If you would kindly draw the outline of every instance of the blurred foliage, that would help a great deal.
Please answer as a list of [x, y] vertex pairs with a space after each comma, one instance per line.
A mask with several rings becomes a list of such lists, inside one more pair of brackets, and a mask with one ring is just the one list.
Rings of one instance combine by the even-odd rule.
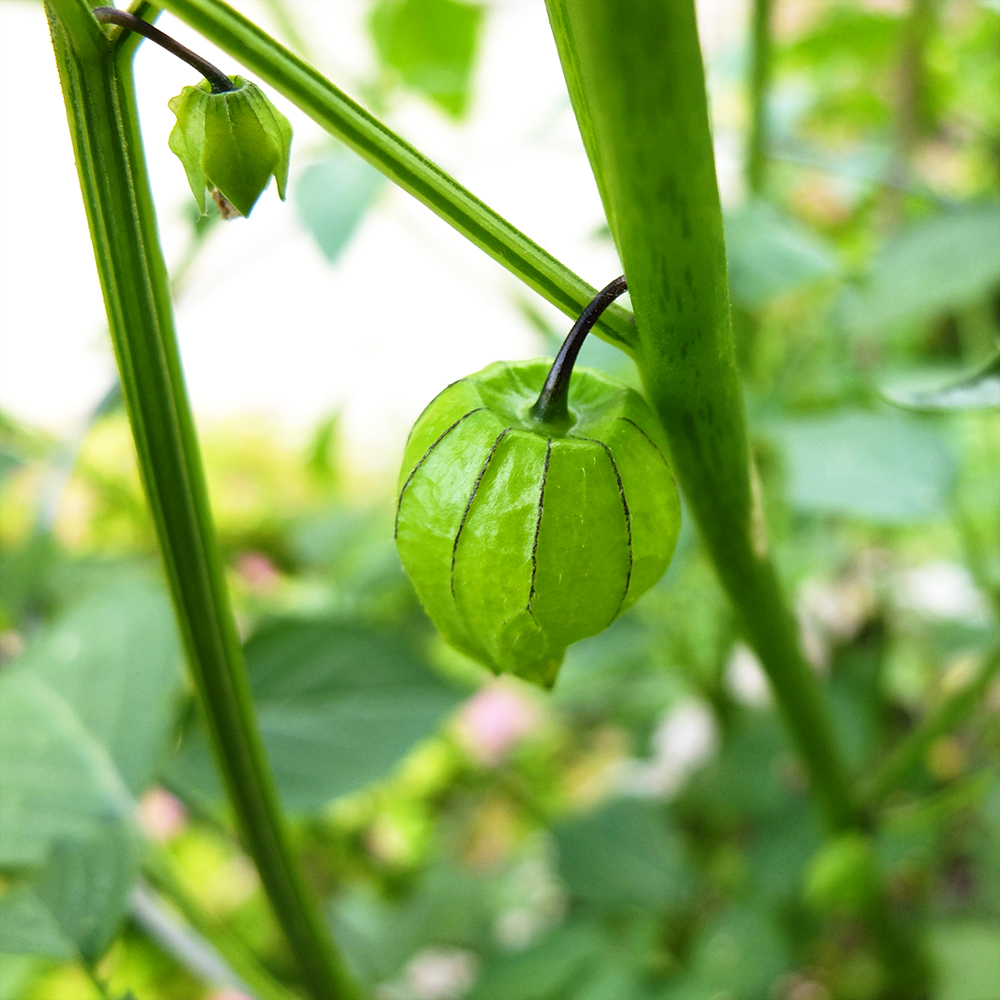
[[[890, 904], [927, 939], [936, 970], [932, 1000], [1000, 999], [1000, 691], [994, 682], [973, 712], [923, 749], [898, 789], [875, 811], [871, 834], [827, 838], [813, 814], [804, 777], [689, 523], [665, 579], [608, 631], [573, 647], [551, 696], [491, 678], [437, 640], [399, 566], [392, 541], [392, 497], [363, 483], [341, 461], [335, 415], [295, 446], [250, 420], [207, 429], [203, 441], [212, 500], [262, 724], [301, 855], [351, 967], [384, 1000], [879, 1000], [886, 968], [864, 926], [875, 877], [888, 884]], [[854, 775], [870, 778], [889, 753], [987, 661], [1000, 613], [1000, 429], [995, 394], [1000, 305], [1000, 11], [990, 2], [919, 0], [895, 4], [777, 0], [767, 200], [746, 201], [725, 218], [736, 329], [757, 461], [776, 553]], [[0, 1000], [77, 1000], [102, 996], [188, 1000], [229, 995], [170, 893], [146, 888], [159, 925], [131, 892], [140, 871], [167, 864], [204, 916], [203, 934], [241, 941], [272, 980], [295, 988], [294, 968], [230, 824], [182, 664], [123, 412], [103, 405], [66, 441], [0, 417]], [[364, 87], [379, 108], [416, 93], [457, 123], [472, 105], [475, 56], [488, 23], [481, 8], [448, 0], [379, 0], [369, 18], [379, 76]], [[332, 265], [376, 201], [382, 180], [351, 153], [323, 146], [296, 183], [298, 212]], [[628, 360], [598, 340], [586, 346], [584, 362], [633, 379]], [[718, 115], [738, 105], [743, 83], [709, 66]], [[200, 222], [178, 272], [190, 268], [210, 231]]]

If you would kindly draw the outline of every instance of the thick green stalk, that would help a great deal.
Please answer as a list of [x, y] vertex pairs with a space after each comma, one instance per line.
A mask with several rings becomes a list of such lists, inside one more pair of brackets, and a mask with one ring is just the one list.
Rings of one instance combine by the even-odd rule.
[[[741, 389], [735, 363], [722, 223], [693, 0], [633, 0], [626, 6], [611, 0], [546, 0], [570, 95], [626, 273], [638, 328], [637, 362], [647, 393], [663, 422], [670, 444], [674, 469], [720, 579], [738, 615], [744, 633], [766, 670], [781, 714], [807, 770], [811, 789], [834, 832], [863, 827], [866, 822], [854, 798], [821, 690], [800, 649], [796, 622], [784, 599], [770, 556], [756, 477], [751, 463]], [[882, 996], [915, 1000], [925, 993], [924, 965], [905, 932], [896, 925], [881, 893], [874, 902], [871, 926], [889, 979]]]
[[358, 996], [327, 936], [318, 905], [309, 892], [290, 850], [288, 833], [256, 721], [245, 666], [217, 550], [198, 443], [178, 355], [166, 268], [161, 251], [136, 111], [130, 46], [113, 47], [82, 0], [50, 0], [47, 6], [79, 176], [129, 419], [180, 628], [216, 756], [242, 835], [312, 995], [323, 1000]]
[[763, 195], [766, 185], [768, 130], [768, 96], [770, 85], [772, 54], [771, 20], [773, 0], [753, 0], [751, 23], [751, 50], [749, 87], [750, 121], [745, 168], [747, 186], [750, 192], [758, 196]]
[[859, 819], [825, 702], [799, 647], [795, 620], [785, 603], [767, 549], [767, 537], [749, 454], [747, 429], [731, 331], [724, 241], [695, 15], [692, 0], [635, 0], [624, 8], [610, 0], [546, 0], [571, 97], [627, 277], [638, 327], [637, 361], [651, 402], [655, 405], [670, 439], [674, 468], [720, 578], [741, 619], [743, 630], [767, 670], [780, 708], [808, 770], [812, 788], [834, 829], [849, 828]]
[[[293, 53], [220, 0], [163, 0], [162, 7], [180, 18], [283, 95], [330, 133], [339, 139], [567, 315], [576, 319], [597, 291], [527, 237]], [[630, 352], [636, 335], [630, 313], [617, 305], [608, 309], [593, 331]]]

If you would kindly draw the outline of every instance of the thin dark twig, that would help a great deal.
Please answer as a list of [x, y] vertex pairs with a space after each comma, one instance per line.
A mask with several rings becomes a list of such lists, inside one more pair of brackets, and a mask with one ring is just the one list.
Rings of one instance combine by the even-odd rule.
[[113, 7], [98, 7], [92, 11], [98, 22], [116, 24], [144, 36], [187, 63], [203, 75], [211, 84], [213, 93], [223, 93], [233, 91], [237, 89], [228, 76], [215, 66], [153, 25], [130, 13]]
[[540, 395], [532, 410], [533, 416], [541, 422], [555, 424], [565, 423], [568, 419], [568, 395], [570, 379], [574, 365], [585, 338], [608, 306], [628, 289], [624, 275], [615, 279], [599, 292], [583, 311], [564, 341], [549, 372]]

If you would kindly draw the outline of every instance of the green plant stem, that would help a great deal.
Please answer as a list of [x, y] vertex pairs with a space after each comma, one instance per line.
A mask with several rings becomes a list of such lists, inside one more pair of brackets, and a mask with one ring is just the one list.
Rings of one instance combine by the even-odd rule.
[[143, 864], [143, 874], [150, 885], [173, 904], [194, 931], [208, 942], [226, 962], [232, 970], [260, 1000], [302, 1000], [299, 996], [273, 977], [239, 939], [212, 919], [186, 889], [174, 871], [170, 857], [163, 850], [151, 850]]
[[[597, 291], [478, 199], [473, 194], [347, 96], [320, 73], [220, 0], [164, 0], [162, 5], [278, 91], [330, 133], [407, 191], [564, 313], [575, 319], [592, 299]], [[631, 315], [619, 306], [610, 307], [593, 331], [631, 352], [635, 336]]]
[[[864, 828], [866, 820], [854, 797], [822, 692], [799, 647], [797, 623], [786, 603], [770, 556], [758, 485], [751, 458], [731, 327], [723, 229], [693, 0], [635, 0], [624, 6], [614, 0], [545, 0], [575, 112], [627, 277], [638, 329], [637, 363], [648, 395], [662, 421], [669, 440], [674, 470], [718, 575], [736, 611], [743, 632], [767, 672], [780, 713], [807, 770], [811, 790], [833, 832]], [[915, 999], [925, 994], [924, 962], [880, 895], [869, 925], [890, 978], [883, 996]]]
[[722, 224], [694, 11], [691, 0], [634, 0], [626, 14], [609, 0], [548, 0], [549, 14], [574, 107], [626, 273], [638, 324], [637, 361], [649, 396], [664, 423], [671, 445], [674, 469], [721, 580], [741, 620], [742, 628], [768, 672], [779, 706], [809, 773], [812, 788], [834, 829], [850, 828], [859, 818], [820, 689], [799, 648], [795, 619], [785, 604], [767, 549], [766, 530], [751, 466], [741, 389], [734, 358]]
[[751, 51], [749, 88], [750, 108], [750, 121], [745, 168], [745, 174], [748, 190], [757, 197], [763, 195], [766, 188], [768, 133], [768, 101], [772, 62], [772, 45], [771, 22], [774, 0], [753, 0], [751, 20]]
[[1000, 648], [994, 648], [980, 665], [978, 672], [961, 687], [950, 694], [897, 744], [888, 757], [872, 776], [860, 785], [861, 798], [873, 808], [877, 808], [893, 790], [899, 787], [917, 765], [923, 760], [934, 741], [954, 728], [974, 709], [992, 681], [1000, 674]]
[[82, 190], [115, 353], [144, 486], [153, 516], [178, 621], [215, 754], [242, 835], [312, 996], [319, 1000], [358, 997], [326, 932], [319, 907], [307, 888], [291, 852], [288, 832], [259, 732], [215, 538], [196, 433], [179, 361], [166, 266], [161, 252], [138, 121], [131, 63], [135, 43], [111, 44], [83, 0], [50, 0], [47, 9]]

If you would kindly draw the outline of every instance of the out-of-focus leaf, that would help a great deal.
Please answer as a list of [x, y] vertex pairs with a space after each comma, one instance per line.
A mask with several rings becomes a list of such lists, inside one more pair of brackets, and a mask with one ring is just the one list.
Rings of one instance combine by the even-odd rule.
[[725, 231], [731, 293], [735, 302], [747, 308], [759, 307], [776, 296], [815, 282], [836, 273], [837, 265], [832, 252], [821, 239], [791, 219], [780, 215], [772, 206], [755, 201], [726, 216]]
[[13, 668], [0, 676], [0, 867], [17, 867], [41, 864], [54, 841], [86, 837], [108, 819], [123, 819], [131, 813], [135, 805], [107, 750], [90, 733], [70, 703], [43, 678], [30, 671]]
[[96, 962], [109, 947], [117, 932], [126, 911], [129, 891], [138, 868], [139, 844], [135, 830], [128, 823], [108, 822], [91, 837], [54, 843], [45, 865], [31, 885], [18, 887], [0, 899], [0, 950], [17, 954], [38, 954], [58, 958], [82, 957], [86, 962]]
[[[32, 886], [18, 886], [0, 897], [0, 951], [8, 955], [36, 955], [68, 960], [76, 957], [76, 951], [72, 941], [64, 934], [55, 917], [47, 905], [40, 900]], [[5, 993], [0, 995], [7, 996], [13, 993]]]
[[574, 995], [586, 983], [592, 968], [606, 957], [609, 944], [594, 926], [581, 922], [573, 922], [553, 930], [538, 943], [523, 952], [494, 955], [485, 960], [478, 981], [466, 1000], [550, 1000]]
[[861, 912], [876, 891], [878, 875], [870, 839], [857, 832], [849, 832], [827, 841], [811, 859], [806, 875], [804, 890], [805, 900], [819, 911], [844, 909], [850, 912]]
[[430, 866], [403, 901], [390, 901], [368, 890], [349, 890], [339, 895], [332, 908], [333, 928], [337, 942], [353, 972], [361, 981], [371, 984], [393, 979], [412, 956], [423, 948], [440, 946], [482, 949], [489, 943], [498, 907], [496, 882], [448, 862]]
[[1000, 282], [1000, 204], [986, 203], [944, 213], [912, 225], [892, 241], [875, 264], [853, 319], [853, 325], [859, 330], [876, 331], [932, 317], [947, 310], [965, 306], [984, 296]]
[[843, 411], [827, 416], [773, 424], [769, 430], [784, 450], [789, 503], [803, 511], [842, 515], [879, 523], [908, 523], [945, 515], [955, 474], [955, 459], [947, 444], [933, 428], [899, 414]]
[[18, 665], [44, 681], [65, 701], [91, 738], [104, 750], [128, 791], [137, 798], [151, 780], [153, 769], [167, 735], [180, 682], [181, 651], [174, 617], [165, 591], [143, 577], [129, 573], [84, 599], [30, 645]]
[[697, 1000], [725, 996], [736, 998], [767, 997], [773, 995], [772, 984], [787, 969], [790, 959], [783, 939], [767, 913], [734, 906], [703, 933], [695, 948], [691, 963], [691, 971], [658, 995], [658, 1000]]
[[[260, 631], [246, 645], [247, 664], [263, 736], [285, 807], [299, 812], [317, 809], [328, 801], [386, 775], [418, 740], [431, 733], [445, 714], [456, 706], [462, 694], [439, 679], [407, 644], [389, 632], [347, 622], [312, 622], [284, 621]], [[183, 784], [211, 797], [221, 794], [205, 738], [199, 731], [188, 739], [174, 763], [173, 774]]]
[[882, 394], [887, 401], [904, 408], [926, 412], [938, 412], [1000, 409], [1000, 352], [974, 373], [967, 377], [933, 389], [883, 389]]
[[0, 997], [18, 997], [27, 995], [28, 989], [35, 978], [48, 967], [48, 963], [42, 958], [36, 956], [7, 954], [0, 951]]
[[423, 94], [455, 118], [462, 118], [468, 106], [471, 74], [483, 15], [483, 7], [449, 0], [381, 0], [373, 10], [370, 23], [371, 33], [383, 65], [399, 72], [406, 86]]
[[295, 201], [302, 221], [329, 262], [334, 263], [347, 245], [364, 215], [374, 201], [384, 182], [384, 176], [356, 154], [341, 145], [330, 156], [307, 167], [295, 185]]
[[968, 923], [942, 923], [933, 928], [930, 938], [932, 952], [935, 958], [940, 978], [934, 1000], [980, 1000], [985, 997], [1000, 996], [1000, 927], [995, 923]]
[[680, 838], [669, 825], [668, 816], [662, 808], [641, 800], [619, 799], [599, 811], [554, 829], [560, 856], [560, 870], [570, 892], [575, 898], [604, 906], [620, 905], [662, 908], [685, 897], [690, 888], [690, 874]]

